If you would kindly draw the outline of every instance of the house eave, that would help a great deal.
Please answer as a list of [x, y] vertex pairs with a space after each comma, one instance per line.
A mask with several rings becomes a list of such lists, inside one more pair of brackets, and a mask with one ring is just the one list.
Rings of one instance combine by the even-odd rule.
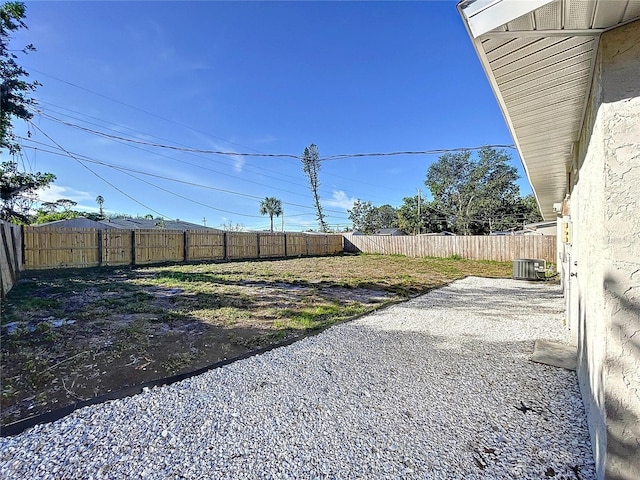
[[613, 3], [602, 0], [466, 0], [458, 3], [458, 8], [504, 117], [544, 218], [551, 219], [557, 217], [552, 204], [562, 201], [567, 192], [567, 178], [574, 157], [573, 146], [578, 140], [591, 87], [600, 37], [603, 32], [640, 18], [640, 2], [636, 0], [623, 0]]

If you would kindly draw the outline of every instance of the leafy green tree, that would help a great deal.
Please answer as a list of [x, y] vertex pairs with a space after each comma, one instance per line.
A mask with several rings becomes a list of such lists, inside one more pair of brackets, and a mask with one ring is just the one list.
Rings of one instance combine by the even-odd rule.
[[520, 198], [519, 202], [517, 206], [522, 217], [522, 221], [524, 224], [540, 222], [544, 220], [543, 219], [536, 200], [534, 195], [531, 194]]
[[71, 208], [77, 206], [77, 202], [74, 201], [69, 199], [63, 199], [58, 199], [55, 203], [61, 207], [62, 207], [65, 212], [67, 212], [71, 211]]
[[37, 197], [37, 191], [51, 184], [55, 179], [55, 175], [48, 173], [28, 173], [19, 171], [15, 162], [2, 162], [0, 165], [0, 219], [22, 223], [29, 223], [29, 217], [31, 208]]
[[41, 202], [41, 208], [38, 210], [47, 213], [52, 213], [56, 212], [59, 205], [55, 202]]
[[353, 225], [353, 229], [362, 233], [367, 234], [372, 233], [369, 227], [368, 220], [375, 208], [369, 201], [364, 201], [357, 199], [354, 203], [352, 208], [348, 210], [349, 218]]
[[328, 232], [328, 226], [325, 220], [318, 191], [319, 187], [319, 179], [318, 175], [320, 170], [320, 163], [319, 148], [314, 144], [309, 145], [311, 146], [305, 148], [302, 158], [303, 170], [308, 179], [310, 188], [313, 196], [317, 214], [317, 220], [319, 224], [320, 231], [324, 232]]
[[447, 224], [446, 217], [439, 213], [432, 203], [427, 201], [419, 195], [414, 195], [416, 196], [403, 198], [403, 203], [397, 210], [399, 228], [406, 232], [417, 234], [420, 233], [438, 233], [449, 229]]
[[518, 178], [516, 168], [509, 164], [510, 156], [503, 150], [498, 151], [487, 146], [478, 152], [477, 159], [472, 158], [470, 151], [443, 154], [428, 170], [425, 183], [434, 197], [433, 205], [444, 217], [447, 223], [455, 233], [466, 235], [489, 233], [503, 219], [508, 215], [513, 216], [513, 208], [519, 198], [519, 188], [515, 182]]
[[379, 229], [386, 228], [395, 228], [399, 227], [398, 216], [396, 209], [390, 205], [385, 205], [378, 207], [372, 205], [369, 201], [365, 202], [358, 199], [354, 203], [352, 209], [348, 210], [350, 220], [352, 221], [354, 229], [368, 235], [376, 233]]
[[387, 228], [399, 228], [398, 214], [396, 209], [390, 205], [386, 204], [376, 208], [373, 221], [376, 227], [375, 230]]
[[282, 202], [278, 199], [274, 197], [265, 197], [265, 199], [261, 201], [260, 206], [260, 215], [269, 215], [270, 219], [270, 231], [273, 232], [273, 216], [279, 217], [283, 213], [282, 206]]
[[[24, 21], [26, 8], [23, 2], [6, 2], [0, 6], [0, 151], [7, 149], [10, 155], [16, 155], [20, 150], [20, 146], [16, 143], [13, 131], [13, 120], [17, 118], [27, 122], [33, 117], [27, 108], [36, 102], [29, 96], [38, 86], [38, 82], [27, 82], [28, 73], [17, 63], [17, 51], [9, 48], [12, 33], [26, 27]], [[5, 161], [0, 164], [0, 219], [29, 224], [31, 208], [37, 197], [37, 190], [50, 184], [56, 179], [52, 173], [32, 173], [20, 172], [15, 161]], [[36, 49], [32, 45], [27, 45], [20, 51], [25, 54]]]
[[[12, 33], [26, 27], [24, 21], [26, 9], [25, 4], [21, 2], [6, 2], [0, 8], [0, 149], [8, 148], [10, 154], [14, 154], [20, 151], [20, 147], [15, 141], [12, 124], [13, 117], [27, 121], [32, 118], [32, 114], [27, 108], [36, 102], [28, 95], [38, 87], [39, 83], [27, 81], [28, 73], [17, 62], [18, 56], [15, 50], [9, 50], [9, 43]], [[20, 51], [25, 54], [35, 50], [34, 46], [29, 44]]]
[[52, 222], [54, 221], [65, 220], [76, 218], [83, 216], [82, 213], [74, 210], [61, 211], [48, 211], [43, 209], [39, 209], [36, 213], [35, 217], [32, 222], [32, 224], [40, 224]]

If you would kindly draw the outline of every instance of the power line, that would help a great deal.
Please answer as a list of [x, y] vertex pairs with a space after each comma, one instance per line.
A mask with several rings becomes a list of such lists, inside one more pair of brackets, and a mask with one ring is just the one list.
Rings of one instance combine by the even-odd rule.
[[[142, 149], [144, 151], [190, 165], [243, 181], [264, 185], [257, 182], [252, 182], [241, 177], [211, 169], [198, 164], [188, 162], [147, 150]], [[53, 112], [75, 120], [116, 132], [114, 129], [94, 123], [88, 121], [62, 112], [56, 112], [54, 109]], [[289, 175], [278, 173], [282, 177], [286, 177], [298, 180], [297, 183], [263, 173], [258, 174], [278, 181], [296, 185], [300, 184], [299, 178]], [[99, 118], [79, 112], [47, 102], [40, 102], [65, 110], [98, 120]], [[115, 124], [116, 125], [138, 133], [151, 136], [163, 140], [170, 141], [170, 140], [147, 133], [140, 130]], [[252, 171], [271, 171], [264, 168], [256, 167], [252, 165], [244, 165], [243, 169], [250, 167]], [[46, 118], [52, 121], [64, 124], [64, 120], [59, 119], [49, 114]], [[210, 161], [210, 158], [190, 152], [184, 152], [190, 155]], [[34, 110], [34, 113], [44, 116], [42, 110]], [[220, 155], [215, 155], [225, 160], [229, 160], [228, 158]], [[187, 146], [178, 142], [173, 142], [178, 145]], [[132, 147], [136, 149], [141, 147]]]
[[124, 170], [113, 167], [125, 174], [139, 181], [154, 187], [158, 189], [188, 201], [192, 203], [200, 205], [216, 211], [247, 217], [254, 218], [262, 218], [261, 216], [255, 215], [244, 214], [230, 211], [218, 208], [189, 198], [172, 191], [164, 188], [140, 178]]
[[475, 147], [462, 147], [446, 149], [438, 149], [418, 151], [407, 151], [385, 152], [365, 153], [343, 154], [329, 156], [320, 158], [323, 161], [328, 161], [362, 157], [380, 157], [404, 155], [428, 155], [480, 150], [484, 148], [506, 148], [515, 149], [514, 145], [499, 144], [495, 145], [486, 145]]
[[[206, 189], [237, 196], [259, 200], [263, 200], [263, 197], [258, 196], [211, 186], [177, 179], [165, 176], [120, 166], [107, 162], [98, 160], [79, 154], [72, 154], [60, 146], [56, 143], [63, 153], [43, 149], [36, 147], [25, 147], [34, 150], [61, 156], [68, 156], [78, 161], [77, 157], [81, 157], [86, 162], [101, 165], [115, 170], [136, 173], [173, 182]], [[313, 210], [314, 207], [306, 205], [288, 202], [281, 202], [285, 205]], [[49, 146], [49, 145], [22, 137], [25, 140], [42, 145]], [[327, 212], [333, 213], [344, 214], [344, 212], [328, 209]]]
[[[88, 121], [62, 112], [51, 110], [55, 113], [81, 122], [108, 130], [121, 133], [111, 128]], [[294, 182], [263, 173], [258, 173], [267, 178], [271, 178], [279, 181], [296, 185], [300, 184], [298, 177], [278, 172], [279, 177], [284, 177], [298, 180]], [[382, 185], [378, 185], [352, 178], [345, 177], [330, 173], [325, 173], [326, 176], [340, 179], [365, 185], [382, 188]], [[96, 120], [103, 121], [103, 119], [54, 104], [50, 102], [40, 101], [39, 105], [44, 104], [81, 115]], [[136, 129], [118, 124], [114, 122], [108, 122], [128, 130], [153, 137], [161, 140], [170, 141], [171, 140]], [[270, 170], [249, 164], [243, 166], [243, 168], [254, 172], [267, 171], [271, 172]], [[190, 155], [204, 159], [209, 160], [211, 159], [191, 152], [184, 152]], [[50, 120], [62, 123], [65, 121], [49, 115]], [[33, 112], [39, 115], [43, 114], [42, 110], [32, 108]], [[188, 147], [188, 146], [179, 142], [171, 142], [177, 145]], [[226, 156], [217, 155], [222, 159], [229, 160]], [[241, 179], [241, 177], [225, 174], [231, 177]], [[340, 189], [344, 191], [350, 194], [350, 190]], [[206, 168], [195, 164], [191, 164], [202, 168]]]
[[29, 67], [24, 67], [35, 72], [71, 86], [114, 102], [140, 112], [193, 131], [216, 138], [230, 144], [237, 145], [244, 148], [252, 149], [212, 134], [189, 126], [161, 116], [156, 114], [134, 106], [87, 88], [59, 78], [36, 69]]
[[[257, 185], [264, 187], [268, 186], [262, 183], [254, 181], [224, 172], [206, 167], [198, 164], [175, 158], [171, 156], [145, 149], [136, 145], [126, 145], [126, 146], [140, 150], [144, 152], [148, 153], [180, 163], [216, 173], [216, 174], [226, 176], [240, 181]], [[277, 187], [269, 186], [272, 189], [277, 190], [297, 196], [306, 197], [306, 195]], [[65, 122], [48, 115], [44, 118], [62, 123]], [[117, 143], [126, 144], [126, 143], [116, 139], [111, 140]], [[274, 177], [271, 177], [277, 180], [282, 181]], [[294, 182], [287, 182], [290, 183]], [[203, 158], [203, 157], [197, 156]]]
[[35, 124], [31, 122], [29, 123], [42, 133], [46, 137], [51, 141], [59, 148], [65, 152], [69, 157], [74, 159], [82, 166], [89, 171], [94, 175], [107, 184], [125, 196], [141, 206], [161, 216], [172, 220], [172, 218], [167, 216], [148, 206], [139, 201], [130, 195], [114, 185], [86, 165], [80, 160], [67, 151], [60, 145]]
[[[45, 113], [41, 112], [44, 117], [61, 123], [65, 125], [91, 133], [105, 138], [114, 139], [129, 143], [134, 143], [159, 148], [168, 149], [185, 152], [231, 156], [250, 157], [265, 157], [301, 159], [300, 155], [288, 154], [262, 153], [230, 152], [170, 145], [123, 137], [109, 134], [71, 123], [51, 116]], [[407, 155], [428, 155], [480, 150], [484, 148], [506, 148], [515, 149], [514, 144], [494, 144], [471, 147], [461, 147], [445, 149], [438, 149], [415, 151], [403, 151], [383, 152], [340, 154], [323, 157], [320, 158], [321, 161], [329, 161], [365, 157], [381, 157]]]
[[[232, 156], [249, 157], [263, 157], [286, 158], [293, 158], [299, 160], [300, 156], [288, 154], [254, 153], [229, 152], [214, 150], [175, 146], [123, 137], [109, 134], [70, 123], [59, 119], [54, 119], [65, 125], [91, 133], [103, 137], [111, 139], [116, 139], [125, 142], [139, 144], [153, 147], [173, 150], [183, 152]], [[49, 118], [49, 114], [41, 113], [45, 118]]]

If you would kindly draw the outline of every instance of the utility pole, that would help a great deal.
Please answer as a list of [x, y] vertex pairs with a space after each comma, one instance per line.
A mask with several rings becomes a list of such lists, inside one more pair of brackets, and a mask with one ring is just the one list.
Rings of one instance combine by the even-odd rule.
[[202, 223], [203, 221], [203, 226], [207, 227], [206, 226], [207, 221], [206, 217], [203, 217]]
[[281, 217], [281, 228], [283, 234], [284, 232], [284, 210], [282, 210]]

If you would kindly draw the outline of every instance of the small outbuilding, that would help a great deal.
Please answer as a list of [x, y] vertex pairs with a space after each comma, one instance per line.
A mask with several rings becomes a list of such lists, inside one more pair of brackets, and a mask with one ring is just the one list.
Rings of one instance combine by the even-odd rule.
[[375, 235], [384, 236], [406, 236], [406, 234], [403, 230], [396, 228], [384, 228], [382, 229], [378, 229], [375, 234]]

